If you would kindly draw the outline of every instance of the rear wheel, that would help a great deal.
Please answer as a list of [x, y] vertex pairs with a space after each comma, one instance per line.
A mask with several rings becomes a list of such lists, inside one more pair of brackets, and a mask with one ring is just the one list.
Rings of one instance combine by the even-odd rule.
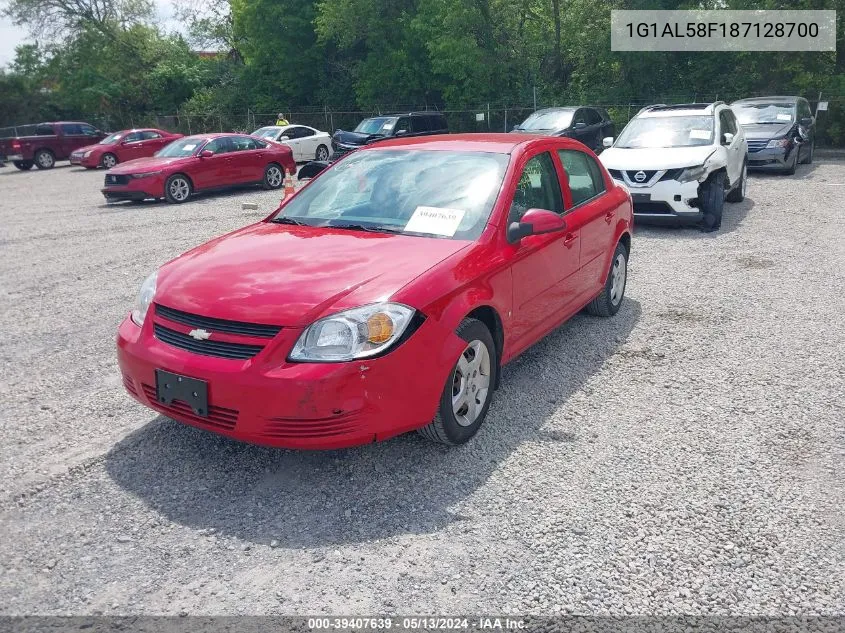
[[727, 196], [727, 201], [732, 202], [743, 202], [746, 193], [747, 183], [747, 167], [746, 163], [743, 163], [741, 177], [740, 181], [735, 188], [730, 191]]
[[432, 441], [449, 445], [459, 445], [474, 437], [486, 417], [491, 402], [498, 371], [498, 362], [495, 345], [489, 329], [478, 319], [465, 318], [455, 333], [466, 342], [466, 346], [451, 371], [442, 392], [437, 414], [432, 422], [418, 430], [419, 434]]
[[328, 160], [329, 156], [329, 151], [327, 146], [320, 144], [317, 149], [315, 156], [315, 160], [320, 161], [324, 161]]
[[36, 152], [34, 156], [35, 165], [40, 169], [44, 170], [53, 168], [55, 164], [55, 156], [50, 150], [42, 149]]
[[34, 161], [14, 161], [13, 163], [16, 168], [20, 170], [25, 171], [30, 170], [34, 165]]
[[167, 179], [165, 186], [165, 196], [167, 201], [171, 203], [182, 203], [188, 200], [192, 192], [192, 186], [190, 180], [185, 176], [181, 174], [175, 174]]
[[110, 153], [106, 153], [101, 157], [100, 164], [104, 169], [110, 169], [115, 166], [118, 162], [117, 158], [114, 154]]
[[626, 246], [619, 241], [613, 255], [613, 260], [601, 293], [586, 306], [587, 313], [596, 316], [609, 317], [615, 315], [618, 311], [623, 301], [627, 280], [627, 266], [628, 254]]
[[264, 188], [270, 190], [277, 189], [281, 187], [284, 181], [284, 175], [281, 167], [275, 163], [270, 163], [265, 169], [264, 178], [263, 180]]

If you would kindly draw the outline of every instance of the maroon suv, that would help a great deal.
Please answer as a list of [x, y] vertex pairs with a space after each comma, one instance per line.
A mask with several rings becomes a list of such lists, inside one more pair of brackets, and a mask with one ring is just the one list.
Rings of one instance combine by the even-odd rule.
[[101, 140], [106, 135], [90, 124], [82, 122], [54, 122], [17, 127], [15, 132], [24, 132], [24, 135], [17, 135], [13, 137], [0, 139], [0, 163], [7, 161], [12, 162], [19, 170], [30, 170], [34, 165], [40, 169], [51, 169], [57, 160], [68, 160], [73, 151]]

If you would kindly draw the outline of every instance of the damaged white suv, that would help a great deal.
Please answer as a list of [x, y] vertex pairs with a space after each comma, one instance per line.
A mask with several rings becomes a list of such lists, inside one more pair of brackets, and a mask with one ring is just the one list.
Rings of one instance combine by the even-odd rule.
[[716, 230], [720, 227], [724, 201], [741, 202], [745, 195], [747, 176], [747, 144], [745, 136], [730, 107], [720, 101], [709, 104], [656, 105], [643, 108], [628, 124], [615, 141], [611, 138], [604, 139], [605, 150], [599, 157], [614, 179], [624, 184], [631, 191], [635, 217], [641, 220], [698, 223], [705, 230]]

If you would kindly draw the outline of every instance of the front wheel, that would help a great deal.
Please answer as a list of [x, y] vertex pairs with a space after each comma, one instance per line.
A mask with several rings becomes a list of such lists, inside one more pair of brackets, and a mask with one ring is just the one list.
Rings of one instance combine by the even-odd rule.
[[789, 166], [785, 167], [784, 173], [787, 175], [793, 175], [796, 173], [796, 169], [798, 162], [798, 156], [799, 150], [797, 147], [793, 153], [792, 161]]
[[169, 177], [165, 184], [165, 196], [167, 201], [171, 203], [182, 203], [188, 200], [192, 192], [192, 186], [188, 178], [181, 174], [176, 174]]
[[315, 154], [315, 160], [320, 161], [327, 161], [329, 157], [329, 151], [327, 146], [321, 144], [318, 147]]
[[14, 161], [13, 163], [16, 168], [22, 171], [27, 171], [31, 169], [34, 165], [34, 161]]
[[743, 163], [741, 179], [735, 188], [728, 193], [727, 197], [727, 201], [734, 203], [737, 202], [742, 202], [745, 198], [747, 186], [747, 167], [746, 163]]
[[100, 163], [102, 167], [106, 169], [110, 169], [115, 166], [118, 162], [117, 158], [114, 154], [110, 153], [105, 153], [101, 158]]
[[807, 154], [802, 162], [804, 164], [812, 164], [813, 160], [814, 148], [814, 140], [810, 144]]
[[36, 167], [43, 170], [52, 169], [55, 164], [55, 156], [51, 151], [44, 149], [37, 151], [34, 157]]
[[451, 371], [442, 392], [437, 414], [432, 422], [418, 430], [419, 434], [432, 441], [448, 445], [457, 445], [465, 443], [475, 435], [486, 417], [492, 398], [493, 389], [497, 379], [498, 359], [493, 337], [489, 330], [482, 322], [472, 318], [465, 318], [455, 333], [467, 343]]
[[725, 176], [724, 172], [717, 172], [710, 177], [707, 181], [700, 186], [699, 196], [701, 208], [703, 214], [702, 227], [704, 231], [713, 231], [718, 229], [721, 225], [722, 218], [725, 199]]
[[265, 189], [270, 190], [281, 188], [284, 180], [284, 176], [281, 167], [275, 163], [270, 163], [265, 169], [263, 184]]
[[619, 310], [623, 300], [627, 281], [627, 271], [628, 251], [624, 244], [619, 241], [614, 252], [611, 266], [601, 293], [586, 306], [587, 313], [596, 316], [609, 317], [615, 315]]

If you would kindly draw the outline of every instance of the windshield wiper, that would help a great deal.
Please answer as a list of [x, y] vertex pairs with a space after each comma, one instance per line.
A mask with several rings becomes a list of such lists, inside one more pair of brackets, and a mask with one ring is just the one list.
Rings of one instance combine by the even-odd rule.
[[286, 216], [279, 216], [269, 221], [275, 223], [291, 225], [304, 226], [308, 225], [305, 223]]
[[329, 224], [328, 227], [335, 228], [368, 232], [391, 233], [395, 233], [400, 234], [404, 232], [400, 229], [397, 229], [378, 225], [374, 226], [366, 226], [366, 225], [350, 223], [351, 224]]

